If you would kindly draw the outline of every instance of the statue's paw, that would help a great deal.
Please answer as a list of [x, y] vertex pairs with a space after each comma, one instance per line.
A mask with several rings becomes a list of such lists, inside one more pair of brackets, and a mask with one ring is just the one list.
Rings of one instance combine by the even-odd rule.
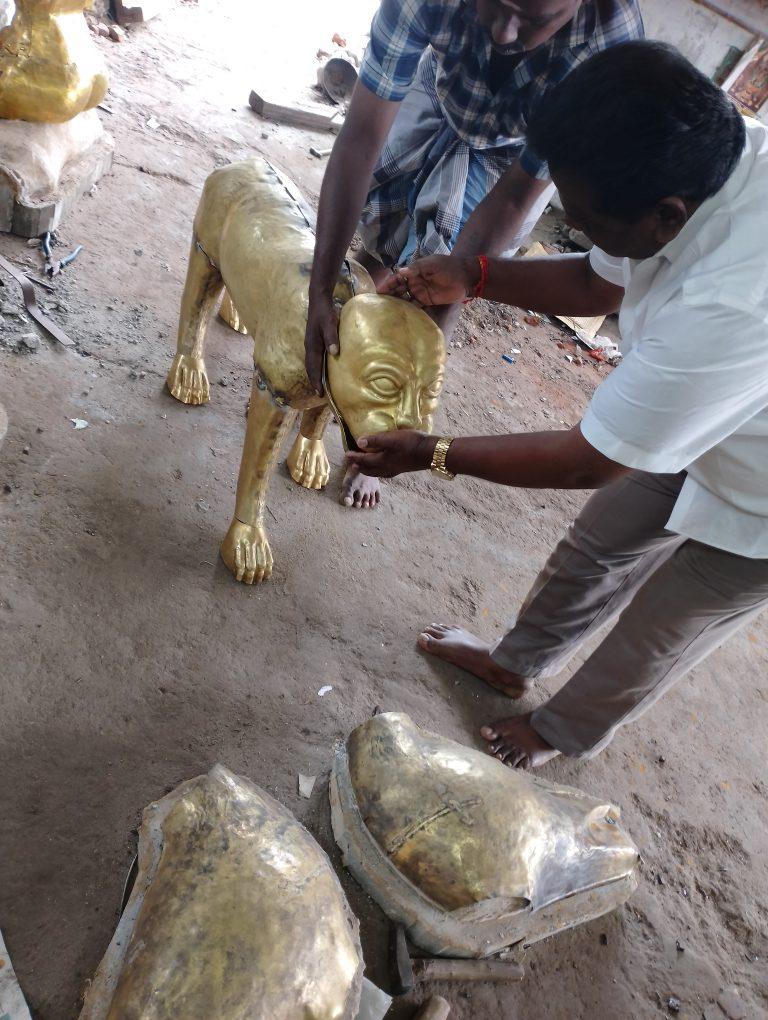
[[204, 359], [184, 354], [176, 354], [167, 378], [167, 386], [172, 396], [183, 403], [190, 405], [200, 405], [208, 402], [210, 395], [210, 388], [205, 366]]
[[220, 548], [221, 558], [237, 580], [247, 584], [261, 583], [272, 575], [273, 559], [265, 531], [262, 527], [247, 525], [234, 519]]
[[291, 477], [299, 484], [309, 489], [321, 489], [327, 484], [330, 473], [330, 466], [322, 440], [308, 439], [299, 433], [293, 445], [286, 461]]

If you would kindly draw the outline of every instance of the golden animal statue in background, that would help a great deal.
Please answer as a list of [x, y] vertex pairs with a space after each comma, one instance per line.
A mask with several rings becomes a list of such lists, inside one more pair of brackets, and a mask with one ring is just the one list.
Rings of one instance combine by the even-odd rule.
[[291, 813], [258, 787], [217, 764], [210, 773], [187, 782], [144, 811], [139, 837], [138, 874], [114, 937], [88, 991], [80, 1020], [167, 1020], [243, 1020], [354, 1020], [360, 1001], [363, 965], [357, 925], [327, 855]]
[[638, 851], [619, 824], [620, 811], [610, 803], [504, 765], [492, 756], [420, 729], [406, 714], [387, 713], [376, 716], [355, 729], [336, 756], [331, 781], [332, 827], [348, 868], [388, 915], [405, 927], [411, 940], [430, 952], [451, 956], [484, 957], [516, 944], [525, 945], [601, 915], [623, 903], [637, 886]]
[[83, 15], [87, 0], [16, 0], [16, 14], [11, 24], [0, 32], [0, 118], [23, 120], [42, 123], [62, 123], [99, 104], [106, 94], [108, 83], [106, 68], [91, 36]]
[[222, 168], [208, 177], [196, 216], [187, 278], [182, 302], [177, 353], [166, 381], [172, 396], [187, 404], [203, 404], [211, 394], [202, 353], [208, 320], [226, 286], [226, 319], [253, 336], [255, 371], [234, 518], [221, 547], [221, 557], [238, 580], [251, 584], [269, 578], [274, 562], [263, 524], [268, 485], [284, 440], [299, 412], [302, 422], [287, 461], [292, 478], [307, 489], [322, 489], [330, 474], [322, 437], [334, 411], [348, 444], [367, 434], [405, 427], [429, 431], [444, 376], [445, 346], [441, 331], [424, 311], [399, 299], [376, 295], [368, 273], [355, 263], [346, 265], [334, 293], [342, 307], [339, 330], [340, 355], [328, 359], [325, 396], [319, 397], [311, 387], [305, 371], [304, 350], [309, 278], [315, 248], [311, 217], [290, 181], [286, 183], [266, 161], [255, 159]]

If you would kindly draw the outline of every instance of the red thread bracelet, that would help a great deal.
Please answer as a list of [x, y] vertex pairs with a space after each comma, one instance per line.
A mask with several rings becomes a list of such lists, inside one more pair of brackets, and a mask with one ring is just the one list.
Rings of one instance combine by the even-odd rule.
[[472, 301], [483, 296], [488, 277], [488, 257], [485, 255], [478, 255], [477, 259], [480, 266], [480, 278], [478, 282], [475, 286], [472, 294], [463, 301], [464, 305]]

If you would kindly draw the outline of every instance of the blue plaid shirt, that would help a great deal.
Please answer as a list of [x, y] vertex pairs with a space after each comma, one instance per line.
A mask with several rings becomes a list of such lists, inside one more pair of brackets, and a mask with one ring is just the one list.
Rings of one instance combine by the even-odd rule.
[[383, 0], [372, 23], [371, 36], [360, 71], [360, 79], [371, 92], [387, 100], [402, 101], [414, 80], [421, 57], [430, 46], [437, 62], [436, 89], [440, 103], [451, 128], [474, 150], [487, 150], [516, 144], [523, 150], [520, 159], [523, 169], [533, 177], [547, 177], [547, 168], [523, 143], [527, 122], [536, 105], [549, 89], [566, 77], [573, 68], [596, 53], [620, 42], [643, 37], [643, 24], [637, 0], [584, 0], [573, 19], [546, 43], [520, 58], [507, 82], [494, 94], [488, 85], [492, 38], [479, 22], [473, 0]]

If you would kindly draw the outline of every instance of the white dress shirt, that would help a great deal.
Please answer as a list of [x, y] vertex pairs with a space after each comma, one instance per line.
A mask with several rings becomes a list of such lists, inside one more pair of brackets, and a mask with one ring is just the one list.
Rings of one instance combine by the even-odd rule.
[[698, 208], [678, 236], [651, 258], [640, 261], [610, 257], [595, 247], [589, 255], [596, 274], [626, 289], [619, 316], [624, 360], [597, 389], [580, 426], [588, 442], [610, 459], [629, 467], [655, 473], [689, 472], [667, 526], [673, 532], [746, 557], [768, 559], [768, 128], [755, 121], [747, 121], [747, 144], [738, 165], [723, 188]]

